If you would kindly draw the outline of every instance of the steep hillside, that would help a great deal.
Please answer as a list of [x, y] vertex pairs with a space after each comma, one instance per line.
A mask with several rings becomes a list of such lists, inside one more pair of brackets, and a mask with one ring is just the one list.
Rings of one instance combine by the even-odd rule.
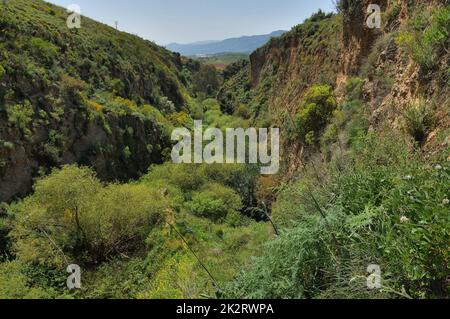
[[166, 114], [182, 110], [188, 98], [184, 68], [180, 56], [130, 34], [122, 33], [111, 28], [83, 17], [81, 29], [69, 29], [66, 25], [67, 11], [39, 0], [28, 1], [16, 0], [1, 3], [0, 32], [0, 201], [6, 201], [29, 192], [34, 178], [49, 171], [51, 167], [68, 163], [79, 163], [93, 166], [101, 178], [111, 180], [137, 177], [146, 172], [150, 164], [162, 162], [164, 148], [168, 145], [168, 137], [159, 118], [161, 112]]
[[[368, 17], [367, 8], [369, 2], [353, 1], [340, 1], [339, 7], [342, 13], [338, 15], [327, 15], [320, 12], [292, 30], [251, 54], [249, 64], [241, 63], [230, 66], [224, 73], [230, 75], [218, 95], [223, 110], [232, 113], [236, 107], [243, 104], [252, 109], [255, 122], [261, 124], [282, 125], [285, 130], [285, 139], [296, 131], [296, 116], [299, 112], [307, 90], [315, 85], [329, 85], [335, 92], [336, 97], [341, 101], [346, 97], [346, 86], [360, 82], [365, 108], [364, 112], [374, 129], [387, 122], [391, 127], [400, 128], [406, 111], [418, 99], [423, 99], [434, 105], [438, 105], [438, 120], [427, 132], [427, 147], [438, 147], [442, 142], [435, 139], [448, 129], [449, 81], [448, 67], [449, 63], [448, 44], [448, 29], [446, 12], [434, 14], [438, 7], [444, 5], [447, 1], [416, 1], [408, 5], [401, 1], [382, 1], [380, 5], [382, 10], [382, 28], [369, 29], [365, 22]], [[300, 158], [299, 153], [292, 149], [294, 141], [300, 151], [305, 149], [305, 143], [297, 143], [294, 137], [286, 156], [294, 162]], [[418, 34], [426, 30], [423, 37]]]
[[289, 32], [277, 39], [273, 39], [265, 46], [252, 53], [250, 57], [250, 63], [242, 63], [230, 66], [224, 73], [229, 75], [219, 93], [218, 98], [224, 111], [233, 113], [238, 105], [244, 105], [250, 109], [256, 124], [263, 126], [271, 125], [282, 127], [285, 133], [281, 136], [290, 146], [285, 156], [291, 157], [293, 162], [298, 161], [300, 149], [285, 138], [294, 128], [294, 116], [306, 91], [312, 84], [319, 83], [334, 86], [341, 68], [342, 44], [341, 38], [342, 30], [342, 16], [335, 15], [318, 12], [302, 24], [295, 27]]
[[[313, 83], [319, 82], [332, 84], [336, 82], [336, 77], [340, 67], [341, 47], [341, 42], [337, 35], [341, 33], [341, 17], [319, 12], [305, 22], [279, 38], [273, 39], [265, 46], [252, 53], [250, 57], [250, 64], [244, 64], [240, 70], [236, 65], [229, 67], [229, 71], [235, 69], [234, 76], [230, 77], [219, 94], [219, 98], [224, 109], [233, 112], [232, 108], [240, 103], [251, 103], [260, 108], [253, 113], [257, 116], [269, 116], [273, 120], [281, 120], [285, 111], [289, 110], [295, 112], [294, 104], [299, 101], [305, 89]], [[239, 85], [244, 86], [250, 91], [252, 97], [237, 94], [241, 88]], [[235, 88], [234, 83], [239, 83]]]
[[[181, 57], [142, 39], [113, 29], [83, 17], [80, 30], [69, 30], [66, 26], [67, 13], [63, 9], [38, 1], [16, 1], [0, 2], [0, 140], [0, 298], [196, 298], [212, 296], [255, 256], [259, 255], [261, 244], [274, 236], [272, 226], [260, 221], [267, 217], [257, 207], [256, 199], [258, 167], [242, 165], [181, 165], [170, 163], [170, 136], [175, 126], [193, 129], [193, 120], [202, 120], [205, 126], [222, 129], [249, 126], [248, 114], [234, 115], [223, 114], [214, 96], [220, 83], [216, 69]], [[79, 290], [66, 287], [68, 264], [77, 264], [82, 268], [83, 286]]]
[[[381, 28], [370, 29], [366, 23], [368, 0], [338, 0], [336, 14], [318, 13], [251, 54], [250, 58], [230, 65], [219, 75], [214, 67], [183, 58], [148, 42], [84, 18], [80, 30], [67, 30], [65, 10], [39, 1], [16, 0], [0, 3], [0, 211], [0, 298], [322, 298], [448, 298], [450, 294], [450, 189], [450, 4], [443, 0], [381, 1]], [[169, 134], [175, 126], [192, 129], [194, 120], [202, 120], [204, 127], [216, 128], [281, 127], [283, 167], [278, 175], [261, 177], [258, 165], [200, 164], [176, 165], [168, 161]], [[66, 268], [73, 263], [82, 268], [82, 287], [68, 290]]]
[[[282, 127], [284, 169], [281, 178], [261, 181], [273, 191], [261, 194], [265, 202], [271, 203], [273, 220], [281, 230], [281, 235], [266, 246], [264, 256], [256, 259], [251, 267], [243, 270], [227, 288], [225, 295], [232, 298], [423, 298], [448, 297], [450, 293], [448, 278], [450, 227], [449, 221], [450, 89], [450, 7], [447, 1], [380, 1], [382, 28], [369, 29], [366, 23], [368, 1], [341, 0], [337, 2], [339, 14], [327, 15], [320, 12], [280, 38], [271, 42], [251, 55], [250, 62], [232, 65], [225, 70], [226, 81], [218, 96], [223, 110], [230, 113], [249, 106], [254, 124], [263, 126], [270, 125]], [[381, 289], [368, 289], [366, 276], [371, 264], [381, 269]]]

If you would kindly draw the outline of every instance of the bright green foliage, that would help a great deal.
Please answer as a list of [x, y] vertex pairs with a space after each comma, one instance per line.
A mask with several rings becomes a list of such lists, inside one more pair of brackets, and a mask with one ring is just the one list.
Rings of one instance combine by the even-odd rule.
[[59, 52], [59, 48], [55, 45], [41, 38], [32, 38], [29, 44], [29, 48], [28, 49], [31, 54], [36, 57], [42, 60], [47, 66], [51, 66], [51, 65], [55, 60]]
[[29, 287], [28, 283], [29, 279], [23, 272], [23, 266], [19, 263], [15, 261], [10, 262], [0, 263], [0, 299], [45, 299], [53, 297], [52, 292], [47, 290], [47, 291], [42, 288]]
[[[48, 297], [64, 297], [66, 292], [65, 285], [67, 263], [77, 263], [83, 267], [83, 289], [73, 292], [72, 298], [169, 298], [181, 297], [200, 298], [202, 294], [216, 296], [211, 279], [185, 244], [185, 239], [199, 258], [211, 271], [220, 286], [232, 279], [240, 267], [247, 264], [251, 256], [258, 255], [260, 245], [271, 237], [270, 229], [263, 223], [259, 224], [243, 217], [237, 212], [242, 208], [241, 199], [229, 186], [243, 187], [245, 171], [239, 166], [223, 169], [219, 166], [197, 166], [192, 170], [187, 166], [167, 164], [162, 167], [155, 167], [140, 183], [102, 185], [90, 169], [67, 166], [38, 181], [33, 195], [11, 208], [17, 216], [10, 234], [14, 243], [13, 250], [17, 258], [16, 275], [19, 279], [11, 282], [11, 286], [0, 290], [7, 297], [29, 298], [30, 291], [49, 294]], [[208, 190], [213, 198], [220, 198], [229, 212], [226, 223], [213, 223], [209, 220], [192, 215], [185, 208], [193, 194], [202, 193], [208, 194]], [[0, 276], [12, 276], [6, 263], [0, 266]], [[191, 188], [191, 192], [180, 189], [178, 182]], [[192, 176], [199, 185], [186, 183]], [[215, 180], [217, 184], [207, 185], [209, 180]]]
[[310, 140], [315, 141], [319, 133], [324, 129], [337, 105], [337, 103], [333, 95], [332, 88], [327, 85], [314, 85], [306, 92], [296, 117], [297, 133], [300, 138], [304, 141], [310, 136]]
[[[240, 267], [247, 264], [252, 256], [259, 255], [261, 245], [269, 236], [269, 229], [266, 224], [262, 223], [249, 222], [247, 226], [236, 227], [229, 227], [222, 224], [212, 224], [209, 220], [188, 215], [179, 217], [176, 226], [194, 250], [201, 261], [211, 272], [219, 287], [223, 288], [228, 281], [232, 279]], [[169, 229], [166, 232], [151, 235], [148, 240], [153, 247], [147, 259], [149, 263], [147, 270], [155, 274], [150, 286], [138, 294], [138, 298], [198, 298], [206, 296], [216, 297], [217, 290], [214, 286], [212, 280], [183, 243], [178, 235]]]
[[22, 104], [17, 104], [12, 106], [8, 105], [6, 110], [8, 117], [9, 122], [12, 123], [23, 131], [27, 135], [31, 134], [29, 126], [33, 118], [34, 112], [33, 108], [30, 102], [27, 100]]
[[[362, 75], [348, 79], [341, 105], [337, 104], [332, 87], [341, 68], [341, 22], [358, 15], [363, 19], [361, 1], [337, 1], [343, 16], [320, 11], [286, 34], [258, 50], [256, 56], [270, 57], [258, 75], [247, 60], [232, 64], [223, 71], [225, 83], [214, 100], [220, 80], [215, 69], [181, 58], [151, 43], [84, 18], [82, 30], [68, 30], [65, 26], [66, 12], [42, 1], [11, 0], [0, 17], [0, 59], [0, 78], [16, 78], [15, 82], [0, 83], [0, 102], [4, 102], [9, 124], [31, 134], [31, 124], [50, 126], [44, 147], [37, 152], [48, 160], [60, 165], [65, 150], [72, 146], [63, 121], [75, 113], [81, 121], [80, 131], [100, 122], [106, 134], [122, 141], [115, 151], [120, 155], [107, 166], [111, 172], [118, 161], [133, 165], [137, 153], [170, 152], [163, 144], [150, 142], [147, 138], [159, 127], [167, 141], [174, 126], [193, 127], [193, 119], [203, 120], [204, 126], [217, 128], [286, 125], [289, 114], [275, 114], [295, 94], [306, 91], [300, 104], [296, 97], [286, 109], [298, 109], [289, 138], [322, 147], [306, 149], [304, 167], [289, 176], [290, 182], [277, 185], [258, 183], [259, 167], [248, 165], [153, 165], [142, 179], [122, 184], [101, 182], [90, 168], [67, 165], [36, 181], [32, 195], [11, 205], [0, 205], [0, 298], [375, 298], [386, 297], [427, 298], [448, 296], [449, 232], [449, 169], [448, 152], [441, 156], [431, 155], [425, 160], [415, 153], [412, 141], [387, 128], [385, 134], [368, 132], [369, 125], [363, 101], [365, 77], [388, 94], [390, 79], [379, 66], [381, 52], [394, 45], [391, 33], [379, 38], [368, 57]], [[448, 52], [448, 9], [444, 8], [416, 20], [399, 37], [419, 63], [432, 70], [430, 60]], [[432, 110], [422, 102], [404, 115], [407, 132], [421, 142], [432, 127], [430, 122]], [[66, 268], [71, 262], [82, 266], [82, 289], [70, 292], [65, 288]], [[367, 290], [367, 265], [376, 263], [381, 266], [383, 282], [382, 290]], [[109, 162], [106, 155], [115, 147], [109, 143], [97, 145], [88, 151], [100, 155], [95, 160]], [[293, 64], [286, 64], [286, 44], [298, 43], [299, 52]], [[0, 140], [0, 152], [8, 153], [19, 147], [20, 143]], [[258, 193], [271, 193], [271, 202], [259, 203]], [[275, 239], [273, 226], [265, 221], [268, 213], [281, 233]], [[142, 136], [143, 130], [151, 132], [138, 148], [134, 142]], [[0, 171], [9, 163], [0, 161]], [[134, 177], [148, 169], [144, 165]], [[390, 15], [399, 15], [397, 6]], [[198, 94], [193, 100], [187, 91]]]
[[[18, 127], [23, 134], [13, 131], [6, 137], [26, 154], [27, 159], [14, 162], [14, 153], [1, 158], [2, 171], [13, 171], [26, 161], [28, 179], [18, 187], [23, 195], [40, 172], [49, 172], [53, 166], [67, 161], [92, 166], [104, 179], [124, 181], [141, 176], [152, 163], [162, 163], [170, 145], [171, 124], [168, 118], [168, 113], [184, 111], [191, 98], [185, 76], [196, 72], [195, 68], [185, 59], [151, 42], [83, 17], [81, 29], [71, 29], [66, 26], [68, 14], [66, 9], [41, 0], [15, 0], [1, 5], [0, 24], [0, 123], [2, 132], [7, 125]], [[65, 143], [56, 143], [49, 132], [56, 130], [65, 137]], [[139, 133], [132, 137], [125, 134], [130, 126]], [[0, 197], [9, 200], [17, 194], [6, 195], [2, 193]], [[128, 146], [131, 153], [124, 151]]]
[[180, 197], [186, 200], [190, 200], [194, 193], [198, 192], [210, 183], [220, 184], [230, 188], [239, 194], [245, 207], [251, 207], [255, 204], [255, 194], [257, 186], [258, 167], [242, 165], [217, 164], [209, 165], [178, 165], [170, 163], [166, 163], [159, 166], [153, 166], [147, 175], [142, 178], [142, 182], [150, 187], [156, 185], [167, 189], [169, 193], [174, 195], [177, 199], [178, 205]]
[[210, 219], [215, 222], [222, 221], [229, 215], [239, 212], [242, 208], [241, 198], [231, 189], [218, 184], [206, 184], [201, 191], [194, 193], [191, 201], [187, 203], [188, 210], [200, 217], [205, 217]]
[[409, 29], [400, 33], [397, 38], [397, 43], [406, 48], [411, 55], [416, 61], [425, 71], [432, 70], [438, 65], [441, 55], [450, 47], [450, 7], [447, 6], [442, 8], [434, 10], [430, 16], [427, 10], [423, 10], [416, 14], [415, 18], [410, 22]]
[[159, 192], [140, 185], [111, 185], [107, 187], [103, 187], [90, 169], [67, 166], [60, 170], [56, 170], [48, 177], [37, 182], [35, 188], [35, 194], [18, 205], [18, 219], [11, 234], [14, 239], [14, 250], [20, 260], [24, 262], [49, 266], [60, 266], [72, 262], [83, 264], [98, 263], [106, 260], [112, 256], [122, 253], [133, 253], [140, 249], [139, 245], [151, 229], [161, 220], [166, 207], [166, 203]]
[[[418, 298], [441, 297], [448, 294], [447, 278], [448, 274], [448, 243], [450, 236], [448, 189], [450, 178], [448, 161], [430, 166], [408, 151], [407, 143], [399, 136], [371, 136], [362, 139], [347, 159], [347, 165], [338, 171], [332, 167], [325, 168], [330, 172], [331, 181], [325, 184], [312, 174], [310, 178], [299, 182], [286, 190], [279, 198], [278, 207], [292, 212], [278, 217], [296, 220], [280, 237], [268, 245], [264, 257], [257, 259], [250, 269], [241, 273], [227, 289], [226, 297], [277, 298], [303, 298], [332, 297], [357, 298], [397, 296]], [[383, 290], [367, 291], [365, 278], [367, 265], [374, 263], [380, 265], [383, 273]]]
[[187, 93], [181, 81], [181, 62], [179, 57], [149, 41], [145, 41], [133, 35], [128, 34], [86, 18], [82, 22], [82, 28], [72, 30], [66, 27], [67, 13], [65, 9], [40, 1], [35, 1], [31, 4], [24, 0], [17, 0], [9, 3], [7, 8], [3, 9], [0, 22], [4, 31], [3, 37], [8, 49], [0, 51], [3, 56], [8, 51], [8, 58], [4, 59], [19, 78], [18, 89], [28, 90], [19, 79], [29, 64], [45, 67], [44, 79], [38, 79], [37, 75], [29, 74], [30, 83], [38, 88], [40, 84], [50, 84], [56, 81], [62, 70], [74, 78], [81, 80], [98, 90], [107, 89], [125, 98], [139, 102], [155, 103], [162, 97], [166, 96], [180, 108], [184, 103]]
[[0, 79], [1, 81], [6, 73], [6, 71], [2, 65], [0, 63]]
[[210, 127], [218, 128], [224, 130], [227, 128], [245, 128], [249, 126], [249, 123], [244, 114], [240, 114], [236, 113], [233, 116], [229, 115], [223, 114], [218, 103], [215, 99], [208, 99], [202, 102], [205, 110], [203, 118], [204, 123]]

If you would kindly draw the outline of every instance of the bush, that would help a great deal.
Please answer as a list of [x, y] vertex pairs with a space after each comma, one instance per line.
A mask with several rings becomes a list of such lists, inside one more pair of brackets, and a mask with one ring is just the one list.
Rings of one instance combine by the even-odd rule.
[[17, 104], [13, 106], [7, 106], [6, 109], [8, 117], [9, 122], [13, 123], [15, 125], [23, 131], [25, 135], [30, 135], [31, 133], [29, 126], [33, 118], [34, 112], [33, 106], [31, 104], [27, 99], [23, 104]]
[[432, 118], [432, 112], [428, 109], [425, 101], [419, 98], [404, 114], [405, 126], [407, 131], [414, 140], [419, 143], [423, 143], [431, 127], [433, 121]]
[[182, 194], [184, 199], [189, 200], [192, 198], [192, 194], [198, 192], [204, 188], [205, 184], [210, 183], [220, 184], [230, 188], [240, 195], [246, 207], [252, 207], [256, 205], [255, 194], [257, 187], [257, 178], [259, 175], [259, 170], [257, 166], [238, 165], [223, 164], [203, 165], [181, 165], [169, 163], [151, 167], [148, 174], [142, 178], [142, 182], [151, 187], [157, 186], [162, 189], [167, 188], [177, 189], [177, 193]]
[[59, 52], [59, 48], [53, 44], [41, 38], [39, 38], [33, 37], [29, 43], [30, 48], [30, 52], [37, 58], [43, 61], [47, 66], [51, 66], [55, 60], [56, 56]]
[[54, 170], [51, 175], [38, 181], [35, 186], [35, 193], [19, 204], [17, 208], [17, 221], [11, 234], [14, 239], [14, 251], [22, 262], [48, 266], [62, 266], [72, 262], [83, 264], [97, 264], [106, 260], [111, 257], [121, 253], [134, 253], [142, 247], [145, 238], [154, 225], [161, 219], [164, 211], [167, 206], [162, 194], [143, 185], [111, 185], [104, 188], [90, 169], [73, 166], [66, 166], [60, 170]]
[[111, 102], [111, 100], [107, 103], [106, 108], [106, 110], [110, 111], [117, 115], [121, 116], [130, 115], [134, 113], [138, 113], [139, 111], [137, 106], [136, 103], [128, 99], [120, 97], [115, 97]]
[[416, 18], [411, 21], [409, 30], [403, 31], [396, 38], [397, 43], [405, 49], [422, 68], [425, 71], [433, 70], [439, 62], [441, 56], [445, 49], [450, 43], [450, 31], [449, 27], [450, 23], [450, 9], [447, 5], [447, 7], [436, 9], [429, 18], [423, 15], [423, 13], [418, 14]]
[[250, 119], [251, 117], [251, 113], [247, 105], [243, 104], [240, 104], [238, 108], [236, 109], [235, 114], [237, 116], [246, 119]]
[[204, 186], [202, 191], [194, 193], [191, 201], [186, 204], [187, 209], [196, 216], [208, 218], [215, 222], [223, 221], [227, 216], [228, 214], [232, 214], [238, 212], [242, 209], [241, 197], [231, 189], [219, 184], [208, 184]]
[[176, 110], [174, 103], [171, 101], [166, 97], [162, 97], [161, 99], [160, 97], [159, 103], [160, 109], [162, 113], [167, 114], [175, 112]]
[[288, 231], [278, 238], [268, 243], [264, 249], [266, 252], [263, 257], [255, 259], [251, 269], [238, 274], [234, 282], [225, 288], [225, 298], [248, 299], [295, 299], [313, 297], [319, 291], [321, 274], [317, 273], [322, 269], [329, 269], [333, 262], [325, 250], [326, 248], [322, 243], [323, 239], [328, 237], [322, 223], [315, 216], [300, 226]]
[[307, 137], [312, 138], [314, 141], [318, 138], [319, 134], [325, 127], [337, 106], [337, 103], [331, 87], [327, 85], [315, 85], [306, 92], [296, 117], [296, 121], [297, 133], [303, 142], [306, 142]]
[[81, 99], [79, 95], [81, 92], [87, 89], [87, 84], [83, 81], [72, 77], [66, 74], [65, 74], [61, 76], [61, 77], [60, 83], [61, 91], [66, 99], [70, 102], [81, 102]]
[[[449, 253], [447, 248], [450, 235], [448, 224], [449, 207], [448, 188], [450, 178], [448, 161], [438, 159], [436, 164], [431, 166], [409, 151], [408, 144], [402, 136], [389, 132], [390, 136], [384, 135], [371, 135], [361, 138], [347, 159], [347, 165], [338, 169], [328, 168], [331, 174], [329, 183], [323, 183], [317, 188], [315, 179], [303, 179], [284, 190], [275, 206], [289, 213], [277, 217], [287, 218], [286, 228], [280, 237], [266, 245], [264, 256], [255, 260], [252, 267], [240, 273], [225, 290], [225, 297], [236, 298], [318, 298], [331, 295], [347, 298], [405, 297], [424, 298], [444, 297], [448, 295], [448, 263]], [[365, 278], [367, 266], [374, 263], [381, 266], [383, 277], [382, 290], [368, 291]], [[310, 189], [321, 191], [315, 192], [320, 208], [302, 195]]]

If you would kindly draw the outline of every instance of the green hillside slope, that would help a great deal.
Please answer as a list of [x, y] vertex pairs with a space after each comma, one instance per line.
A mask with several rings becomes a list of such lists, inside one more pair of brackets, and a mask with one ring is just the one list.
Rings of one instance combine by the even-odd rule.
[[[252, 109], [252, 123], [282, 127], [284, 141], [283, 154], [284, 168], [281, 181], [265, 181], [275, 191], [266, 194], [266, 202], [273, 201], [271, 215], [283, 234], [267, 245], [265, 254], [246, 269], [227, 287], [226, 296], [233, 298], [437, 298], [448, 297], [450, 292], [448, 278], [450, 227], [449, 219], [450, 101], [449, 81], [450, 9], [447, 1], [380, 1], [383, 25], [378, 30], [365, 27], [366, 8], [370, 1], [338, 1], [340, 14], [331, 16], [319, 13], [280, 38], [272, 41], [252, 54], [249, 63], [238, 63], [224, 70], [228, 75], [218, 97], [225, 112], [235, 112], [236, 107]], [[375, 264], [381, 271], [382, 285], [381, 289], [369, 289], [367, 282], [369, 266]]]
[[68, 14], [64, 9], [37, 0], [29, 1], [16, 0], [1, 3], [0, 28], [0, 137], [0, 200], [7, 200], [17, 195], [26, 194], [31, 188], [32, 178], [49, 171], [50, 167], [66, 163], [78, 163], [92, 165], [103, 179], [125, 179], [138, 176], [145, 172], [150, 164], [162, 161], [162, 153], [168, 138], [157, 119], [160, 111], [165, 114], [183, 109], [189, 97], [186, 87], [185, 73], [180, 57], [154, 44], [83, 17], [81, 29], [69, 29], [66, 25]]

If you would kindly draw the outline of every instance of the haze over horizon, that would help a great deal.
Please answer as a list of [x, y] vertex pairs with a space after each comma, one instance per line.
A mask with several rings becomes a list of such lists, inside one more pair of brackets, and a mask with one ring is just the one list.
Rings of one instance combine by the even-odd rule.
[[47, 0], [48, 2], [65, 7], [71, 4], [76, 4], [80, 6], [82, 15], [86, 16], [114, 27], [115, 20], [119, 22], [119, 30], [139, 35], [141, 37], [155, 42], [160, 45], [167, 45], [171, 43], [178, 43], [182, 44], [206, 41], [217, 41], [244, 36], [260, 35], [267, 34], [279, 30], [288, 30], [301, 22], [319, 9], [327, 12], [334, 11], [332, 0], [318, 0], [313, 2], [306, 0], [247, 0], [243, 1], [235, 0], [197, 0], [193, 3], [182, 0], [135, 0], [131, 1], [85, 0]]

